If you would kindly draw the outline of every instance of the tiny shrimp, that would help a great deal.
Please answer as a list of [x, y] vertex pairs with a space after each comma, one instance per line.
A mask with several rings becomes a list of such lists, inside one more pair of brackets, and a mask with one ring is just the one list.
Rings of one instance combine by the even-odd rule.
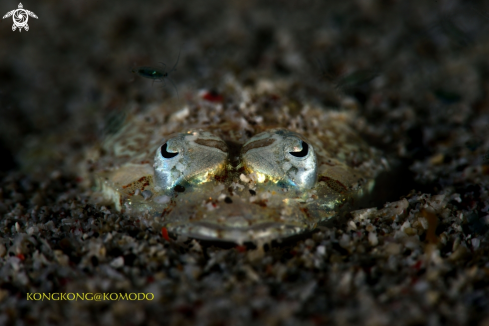
[[[163, 82], [163, 79], [168, 78], [174, 87], [178, 98], [178, 91], [173, 81], [169, 75], [171, 72], [176, 71], [176, 67], [179, 61], [180, 51], [177, 60], [171, 69], [171, 70], [167, 71], [161, 70], [157, 68], [145, 66], [140, 67], [132, 69], [132, 72], [137, 74], [142, 77], [152, 79], [154, 84], [155, 81]], [[159, 62], [163, 67], [164, 70], [166, 68], [166, 64], [162, 62]]]

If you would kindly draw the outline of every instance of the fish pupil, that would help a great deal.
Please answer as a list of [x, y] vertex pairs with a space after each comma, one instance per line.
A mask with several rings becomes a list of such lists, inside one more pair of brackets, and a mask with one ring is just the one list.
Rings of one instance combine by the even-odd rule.
[[299, 157], [305, 157], [308, 153], [308, 144], [306, 142], [302, 141], [302, 150], [299, 152], [289, 152], [292, 156]]
[[170, 152], [167, 151], [167, 143], [165, 143], [161, 148], [161, 153], [164, 158], [169, 159], [174, 157], [178, 155], [179, 154], [178, 152], [174, 153]]

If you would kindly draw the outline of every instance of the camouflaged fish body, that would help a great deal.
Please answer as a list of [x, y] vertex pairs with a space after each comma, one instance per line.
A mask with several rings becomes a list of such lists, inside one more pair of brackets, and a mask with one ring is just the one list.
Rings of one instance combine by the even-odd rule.
[[193, 237], [239, 242], [287, 237], [315, 228], [318, 223], [335, 216], [344, 204], [371, 191], [376, 175], [385, 168], [378, 151], [367, 145], [351, 127], [352, 117], [350, 113], [331, 111], [324, 108], [290, 101], [285, 96], [267, 94], [247, 96], [254, 100], [242, 100], [233, 106], [196, 100], [183, 106], [162, 104], [130, 118], [125, 126], [104, 141], [97, 160], [91, 166], [99, 194], [112, 201], [117, 209], [131, 215], [150, 214], [159, 220], [168, 231]]

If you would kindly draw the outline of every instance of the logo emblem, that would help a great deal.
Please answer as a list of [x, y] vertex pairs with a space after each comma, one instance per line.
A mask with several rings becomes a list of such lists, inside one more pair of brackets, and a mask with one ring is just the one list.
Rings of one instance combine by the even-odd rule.
[[23, 4], [19, 2], [18, 9], [10, 11], [2, 17], [2, 19], [9, 18], [7, 17], [13, 16], [13, 20], [12, 31], [14, 31], [18, 28], [20, 33], [23, 27], [27, 32], [29, 29], [29, 27], [27, 23], [28, 21], [28, 16], [38, 19], [38, 18], [33, 12], [23, 9]]

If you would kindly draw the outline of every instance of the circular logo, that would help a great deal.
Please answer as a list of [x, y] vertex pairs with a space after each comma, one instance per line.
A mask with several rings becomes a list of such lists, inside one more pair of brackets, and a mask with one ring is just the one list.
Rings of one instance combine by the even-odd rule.
[[29, 29], [29, 25], [27, 24], [29, 16], [30, 16], [37, 19], [38, 17], [32, 12], [28, 10], [23, 9], [23, 7], [22, 3], [19, 3], [18, 8], [10, 11], [3, 16], [2, 19], [8, 18], [8, 17], [12, 16], [13, 20], [12, 31], [19, 30], [19, 33], [24, 28], [27, 32]]
[[13, 19], [14, 23], [18, 28], [22, 28], [27, 24], [28, 20], [28, 16], [25, 10], [21, 9], [17, 9], [14, 15], [13, 14]]

